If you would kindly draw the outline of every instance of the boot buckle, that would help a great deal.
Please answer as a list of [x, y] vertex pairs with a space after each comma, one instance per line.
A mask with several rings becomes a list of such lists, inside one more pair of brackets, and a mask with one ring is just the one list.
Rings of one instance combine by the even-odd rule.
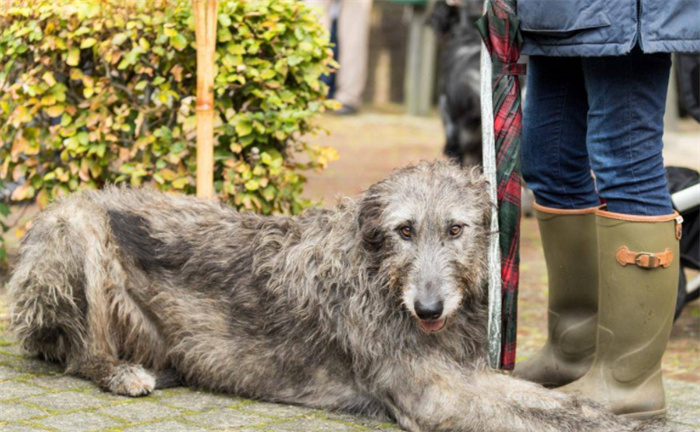
[[637, 252], [631, 251], [625, 246], [618, 248], [616, 255], [616, 259], [620, 265], [625, 266], [629, 264], [633, 264], [644, 269], [653, 269], [661, 267], [669, 267], [673, 261], [674, 255], [670, 248], [666, 248], [663, 252], [651, 253], [653, 252]]
[[649, 269], [658, 268], [661, 264], [661, 258], [653, 253], [645, 252], [641, 252], [636, 254], [635, 258], [635, 264], [639, 267]]

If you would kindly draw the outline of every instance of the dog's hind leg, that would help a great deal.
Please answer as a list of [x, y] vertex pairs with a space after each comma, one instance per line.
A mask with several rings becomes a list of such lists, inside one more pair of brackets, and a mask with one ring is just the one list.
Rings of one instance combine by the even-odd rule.
[[23, 240], [20, 258], [9, 285], [9, 292], [11, 300], [11, 325], [22, 345], [29, 353], [66, 365], [66, 371], [92, 380], [102, 388], [121, 394], [136, 396], [149, 393], [155, 387], [155, 377], [140, 366], [127, 364], [119, 360], [119, 341], [110, 316], [111, 302], [115, 291], [124, 285], [124, 278], [119, 274], [116, 255], [110, 243], [106, 218], [100, 210], [88, 202], [80, 200], [69, 200], [45, 212], [36, 219], [32, 228]]
[[[115, 304], [123, 305], [129, 301], [130, 297], [124, 293], [125, 280], [121, 267], [111, 251], [103, 254], [87, 251], [85, 258], [86, 280], [85, 289], [88, 305], [86, 314], [87, 346], [86, 352], [75, 352], [68, 363], [67, 371], [91, 380], [104, 389], [116, 394], [131, 396], [145, 396], [156, 388], [156, 376], [139, 364], [133, 364], [120, 360], [120, 356], [123, 352], [123, 341], [118, 337], [122, 333], [134, 333], [133, 328], [120, 331], [119, 322], [114, 316]], [[127, 312], [127, 325], [133, 321]], [[122, 307], [134, 314], [133, 307]]]

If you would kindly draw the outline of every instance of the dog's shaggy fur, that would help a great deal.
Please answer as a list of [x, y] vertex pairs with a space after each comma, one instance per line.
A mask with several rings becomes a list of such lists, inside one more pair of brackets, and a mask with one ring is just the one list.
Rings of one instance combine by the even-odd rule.
[[[244, 215], [217, 203], [148, 191], [113, 187], [101, 192], [86, 192], [61, 201], [39, 215], [23, 241], [21, 256], [10, 283], [12, 325], [27, 351], [65, 364], [68, 372], [93, 380], [102, 388], [123, 395], [142, 396], [174, 376], [188, 384], [244, 396], [394, 419], [408, 431], [510, 432], [651, 430], [618, 418], [592, 404], [487, 369], [484, 363], [485, 325], [484, 261], [490, 207], [481, 175], [439, 161], [404, 168], [369, 189], [359, 201], [345, 200], [332, 210], [312, 210], [300, 217]], [[414, 306], [420, 302], [442, 302], [441, 318], [421, 322]]]

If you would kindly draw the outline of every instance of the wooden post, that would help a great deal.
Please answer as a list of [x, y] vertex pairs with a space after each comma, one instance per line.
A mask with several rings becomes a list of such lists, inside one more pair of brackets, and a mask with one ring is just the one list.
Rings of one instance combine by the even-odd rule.
[[197, 175], [196, 180], [197, 196], [201, 198], [212, 198], [214, 194], [213, 176], [214, 122], [214, 79], [217, 17], [218, 5], [218, 0], [193, 0], [195, 22], [197, 63], [197, 116], [196, 120], [197, 146]]

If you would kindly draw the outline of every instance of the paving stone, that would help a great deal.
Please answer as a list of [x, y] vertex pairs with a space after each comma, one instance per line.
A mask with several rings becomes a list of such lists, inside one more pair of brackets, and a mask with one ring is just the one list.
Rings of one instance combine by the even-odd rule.
[[[89, 381], [85, 381], [87, 386], [81, 388], [81, 392], [112, 403], [118, 403], [134, 399], [127, 396], [119, 395], [103, 390], [95, 384]], [[148, 397], [153, 397], [149, 395]]]
[[689, 405], [674, 404], [667, 407], [667, 420], [688, 425], [695, 425], [700, 426], [700, 407]]
[[384, 426], [380, 428], [372, 429], [365, 431], [368, 432], [406, 432], [397, 425], [392, 425], [394, 426]]
[[0, 350], [0, 364], [6, 365], [16, 361], [18, 357], [4, 353]]
[[25, 373], [40, 374], [59, 374], [63, 372], [63, 368], [56, 364], [32, 358], [17, 358], [10, 364], [17, 370]]
[[10, 421], [25, 420], [47, 414], [44, 411], [26, 406], [19, 403], [0, 403], [0, 421]]
[[267, 423], [271, 422], [272, 420], [255, 415], [228, 408], [225, 408], [184, 417], [186, 421], [207, 426], [213, 427], [218, 429], [237, 428]]
[[176, 395], [159, 398], [159, 401], [176, 407], [192, 411], [200, 411], [208, 409], [230, 407], [230, 406], [240, 404], [243, 400], [230, 396], [220, 395], [198, 391], [188, 391], [184, 392], [179, 392]]
[[66, 375], [40, 375], [27, 380], [26, 381], [27, 383], [44, 387], [56, 390], [68, 390], [88, 388], [95, 385], [92, 382], [82, 379]]
[[300, 406], [279, 404], [273, 403], [253, 401], [252, 403], [245, 404], [238, 409], [248, 411], [264, 415], [283, 418], [305, 415], [325, 413], [321, 411], [310, 408]]
[[7, 424], [2, 426], [2, 432], [35, 432], [42, 431], [45, 429], [39, 429], [36, 427], [23, 424], [19, 423], [13, 423]]
[[23, 373], [15, 370], [7, 366], [1, 365], [0, 366], [0, 381], [3, 381], [16, 378], [23, 376], [27, 375]]
[[665, 379], [664, 382], [668, 404], [683, 404], [700, 406], [700, 384], [696, 384], [672, 379]]
[[[267, 425], [262, 427], [246, 428], [239, 429], [239, 428], [235, 429], [235, 432], [285, 432], [285, 431], [278, 429], [275, 428], [273, 423], [273, 425]], [[298, 431], [301, 432], [306, 432], [304, 431]], [[327, 431], [330, 432], [334, 432], [332, 431]]]
[[4, 343], [0, 348], [0, 353], [6, 356], [13, 358], [20, 358], [24, 357], [24, 353], [21, 349], [20, 344], [12, 344]]
[[405, 432], [404, 430], [400, 428], [396, 425], [392, 426], [387, 426], [376, 429], [367, 430], [366, 432]]
[[672, 422], [669, 422], [667, 425], [668, 429], [674, 432], [696, 432], [700, 431], [700, 426], [696, 427], [691, 426], [687, 425], [684, 425]]
[[0, 399], [10, 399], [29, 396], [32, 395], [36, 395], [47, 392], [46, 390], [39, 387], [30, 385], [16, 381], [4, 381], [0, 383]]
[[[124, 428], [123, 431], [144, 432], [210, 432], [210, 429], [208, 429], [192, 425], [177, 422], [177, 421], [168, 420], [168, 421], [157, 422], [133, 427]], [[256, 430], [256, 432], [260, 432], [260, 430]], [[239, 432], [239, 430], [235, 431]]]
[[150, 401], [135, 401], [135, 402], [106, 407], [99, 409], [98, 412], [126, 420], [131, 423], [139, 423], [164, 418], [177, 416], [180, 414], [180, 410], [172, 408]]
[[42, 426], [55, 429], [62, 432], [80, 432], [96, 430], [120, 426], [122, 423], [104, 416], [89, 412], [74, 412], [76, 413], [54, 415], [34, 422]]
[[341, 413], [330, 412], [323, 415], [326, 419], [344, 422], [359, 425], [363, 427], [370, 428], [380, 428], [386, 423], [381, 421], [374, 419], [366, 417], [355, 416], [347, 414]]
[[34, 405], [44, 407], [54, 411], [66, 411], [83, 410], [97, 407], [106, 404], [107, 402], [90, 395], [77, 392], [69, 392], [52, 393], [28, 398], [24, 400]]
[[327, 432], [331, 431], [335, 432], [352, 431], [362, 430], [358, 427], [354, 427], [343, 423], [330, 421], [321, 419], [300, 419], [294, 421], [275, 424], [274, 428], [281, 431], [288, 432]]

